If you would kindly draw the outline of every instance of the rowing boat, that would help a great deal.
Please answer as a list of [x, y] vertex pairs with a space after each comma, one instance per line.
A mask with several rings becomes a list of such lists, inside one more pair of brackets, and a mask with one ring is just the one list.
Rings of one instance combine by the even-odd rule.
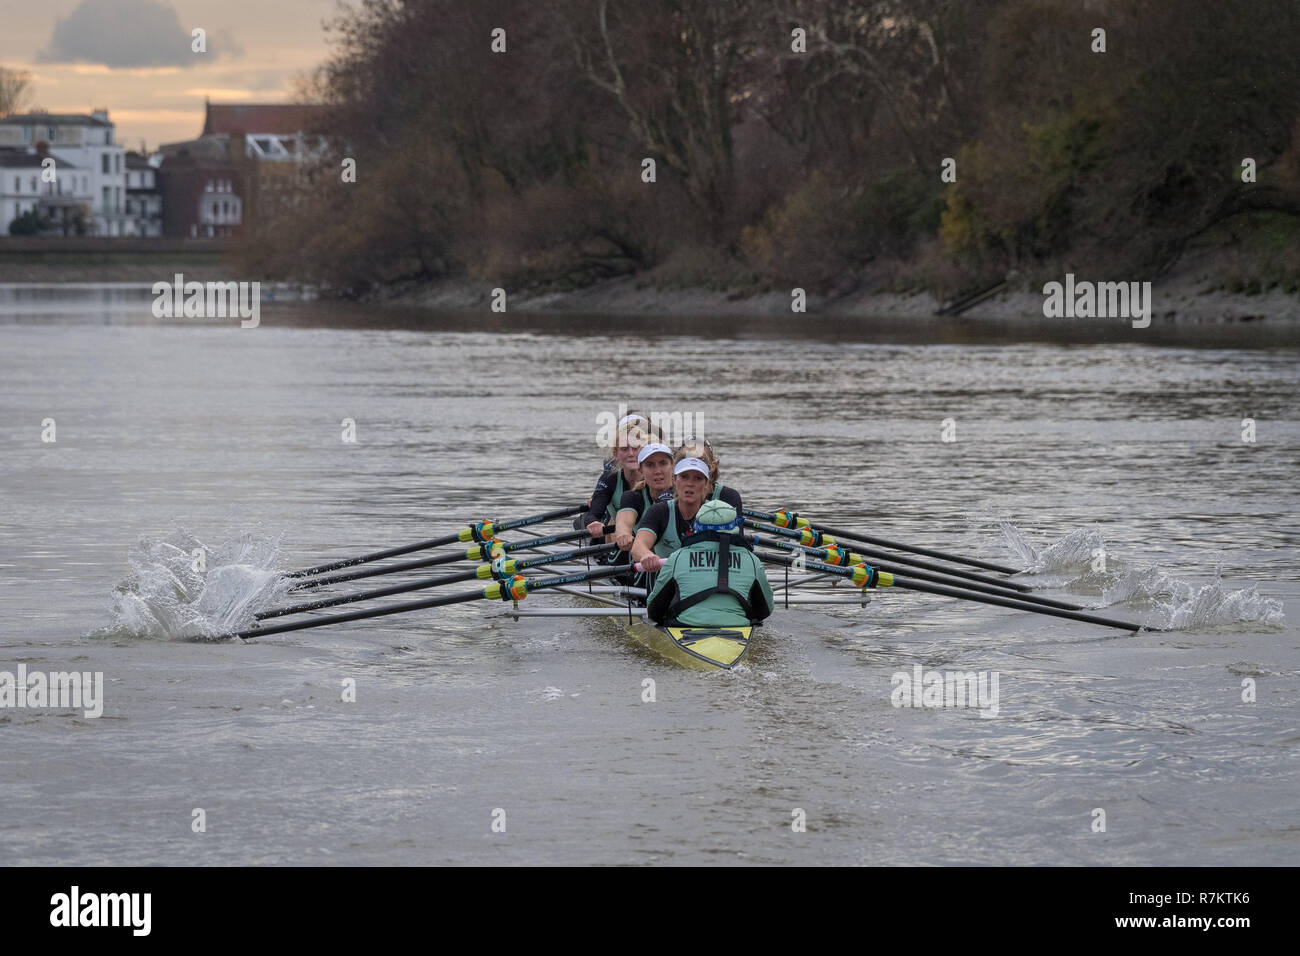
[[[549, 536], [528, 530], [529, 526], [583, 512], [584, 504], [509, 521], [480, 521], [441, 537], [286, 573], [287, 591], [299, 592], [380, 574], [397, 574], [461, 560], [492, 561], [470, 570], [335, 596], [330, 595], [256, 613], [256, 626], [215, 636], [247, 640], [281, 633], [480, 601], [510, 602], [506, 615], [515, 619], [539, 616], [625, 618], [627, 634], [647, 648], [686, 668], [703, 671], [735, 668], [743, 663], [753, 637], [753, 627], [725, 625], [680, 627], [653, 625], [633, 602], [646, 597], [645, 589], [604, 583], [628, 572], [628, 566], [589, 566], [616, 546], [611, 543], [572, 548], [570, 544], [589, 535], [584, 529]], [[869, 589], [880, 587], [928, 593], [1079, 621], [1135, 632], [1141, 625], [1097, 615], [1075, 605], [1030, 594], [1031, 586], [967, 570], [970, 566], [1012, 575], [1014, 570], [976, 559], [859, 534], [815, 527], [793, 512], [745, 511], [746, 516], [764, 522], [751, 544], [765, 548], [762, 560], [783, 573], [772, 589], [780, 595], [773, 606], [788, 608], [795, 605], [867, 605]], [[326, 608], [463, 582], [490, 580], [488, 584], [465, 591], [302, 620], [301, 615]], [[335, 575], [327, 573], [472, 540], [470, 549]], [[597, 603], [598, 607], [520, 607], [525, 598], [536, 592], [570, 595]], [[903, 555], [880, 554], [892, 563], [868, 566], [865, 556], [847, 548], [874, 545], [907, 553]], [[497, 534], [515, 528], [528, 537], [507, 543]], [[922, 554], [960, 567], [938, 565], [913, 555]], [[283, 623], [265, 623], [280, 616], [299, 618]], [[210, 641], [214, 635], [196, 634], [188, 639]], [[541, 567], [549, 569], [546, 577], [536, 575]]]
[[643, 620], [625, 626], [627, 633], [639, 642], [664, 657], [688, 669], [704, 671], [732, 669], [741, 664], [749, 647], [753, 627], [668, 627]]

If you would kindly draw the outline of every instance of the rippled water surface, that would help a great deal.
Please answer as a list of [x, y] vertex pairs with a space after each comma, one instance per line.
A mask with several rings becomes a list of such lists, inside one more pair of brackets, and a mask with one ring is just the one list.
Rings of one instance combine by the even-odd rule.
[[[1148, 329], [930, 322], [416, 315], [313, 303], [267, 303], [258, 329], [211, 321], [154, 322], [146, 289], [0, 288], [0, 671], [102, 671], [103, 717], [65, 709], [0, 708], [0, 863], [441, 863], [1300, 864], [1300, 619], [1296, 474], [1300, 459], [1300, 335], [1266, 324]], [[649, 409], [701, 414], [729, 482], [757, 508], [793, 507], [830, 524], [1024, 567], [1039, 593], [1173, 631], [1132, 633], [914, 592], [878, 589], [869, 607], [779, 610], [739, 672], [699, 674], [676, 669], [629, 640], [616, 622], [577, 618], [512, 620], [481, 602], [238, 642], [192, 643], [166, 637], [245, 616], [283, 590], [274, 572], [452, 532], [472, 519], [519, 517], [585, 499], [598, 472], [597, 415], [622, 399]], [[893, 675], [913, 669], [998, 673], [998, 712], [892, 706]], [[528, 607], [575, 607], [572, 598], [532, 595]], [[208, 556], [201, 573], [184, 560], [197, 547]], [[192, 832], [194, 809], [205, 810], [206, 833]]]

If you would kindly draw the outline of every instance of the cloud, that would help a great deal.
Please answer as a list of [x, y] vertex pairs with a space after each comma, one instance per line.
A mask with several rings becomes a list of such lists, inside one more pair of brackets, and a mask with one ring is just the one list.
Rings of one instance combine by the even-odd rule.
[[39, 62], [98, 63], [114, 69], [171, 66], [196, 66], [223, 57], [238, 56], [243, 50], [228, 32], [207, 30], [207, 53], [198, 54], [191, 51], [192, 28], [205, 26], [200, 23], [183, 27], [176, 10], [163, 0], [83, 0], [68, 17], [57, 21], [47, 49], [36, 55]]

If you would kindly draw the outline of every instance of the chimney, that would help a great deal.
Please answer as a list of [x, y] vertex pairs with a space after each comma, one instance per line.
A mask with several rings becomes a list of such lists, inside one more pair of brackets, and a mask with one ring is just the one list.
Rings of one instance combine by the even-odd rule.
[[107, 108], [94, 108], [91, 114], [93, 118], [104, 122], [108, 122], [108, 112]]

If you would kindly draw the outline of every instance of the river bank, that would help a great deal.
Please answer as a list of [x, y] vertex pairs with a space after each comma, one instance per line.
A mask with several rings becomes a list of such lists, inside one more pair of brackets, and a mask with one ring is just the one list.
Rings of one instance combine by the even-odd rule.
[[[50, 240], [0, 240], [0, 284], [133, 283], [170, 282], [176, 273], [199, 282], [256, 279], [234, 264], [231, 246], [220, 241], [104, 239]], [[792, 315], [792, 292], [712, 288], [662, 280], [652, 272], [615, 278], [566, 291], [507, 290], [507, 312], [640, 315], [721, 315], [778, 317]], [[1300, 295], [1278, 286], [1268, 289], [1236, 279], [1220, 259], [1207, 257], [1186, 263], [1150, 286], [1150, 318], [1156, 323], [1300, 322]], [[378, 305], [451, 313], [489, 311], [496, 282], [486, 279], [459, 277], [416, 284], [396, 284], [380, 289], [367, 300]], [[928, 318], [938, 315], [946, 302], [928, 291], [902, 292], [861, 289], [842, 295], [806, 295], [805, 310], [807, 314], [846, 317]], [[1011, 280], [1006, 288], [958, 313], [963, 320], [1043, 319], [1047, 295], [1027, 280]], [[1099, 278], [1079, 275], [1079, 281]]]
[[[647, 315], [733, 315], [778, 316], [791, 314], [793, 297], [790, 291], [746, 295], [735, 291], [663, 287], [644, 277], [628, 276], [570, 291], [508, 294], [506, 301], [509, 312], [551, 312]], [[1204, 268], [1193, 267], [1151, 284], [1151, 321], [1156, 322], [1222, 323], [1260, 321], [1300, 321], [1300, 295], [1281, 290], [1229, 291], [1222, 276]], [[806, 313], [852, 317], [928, 318], [938, 315], [945, 303], [929, 292], [904, 293], [860, 291], [840, 296], [806, 296]], [[491, 307], [492, 283], [470, 279], [454, 279], [390, 290], [377, 297], [385, 304], [450, 312], [484, 310]], [[1042, 289], [1010, 282], [1006, 289], [960, 312], [961, 318], [1002, 320], [1043, 319], [1046, 296]]]

